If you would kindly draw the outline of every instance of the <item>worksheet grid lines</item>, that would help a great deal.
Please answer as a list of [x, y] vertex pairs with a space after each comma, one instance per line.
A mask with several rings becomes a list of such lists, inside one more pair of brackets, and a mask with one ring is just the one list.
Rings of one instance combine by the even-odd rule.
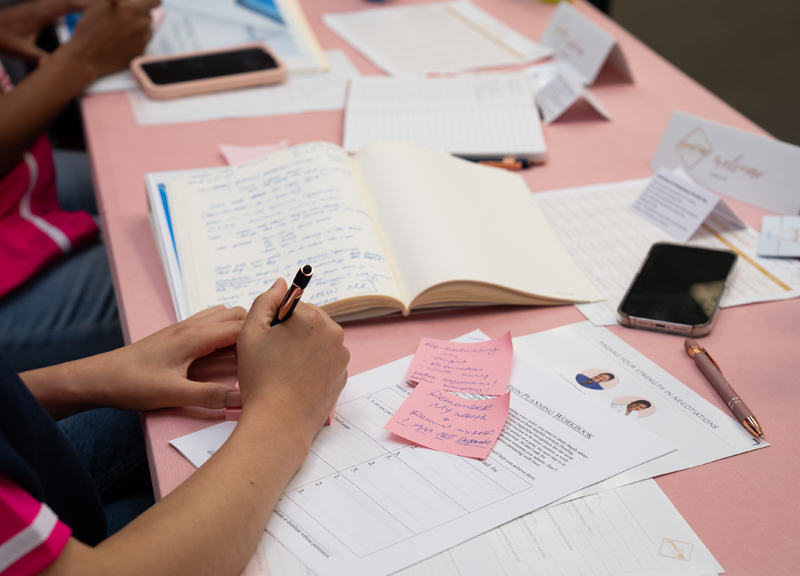
[[[439, 523], [424, 529], [413, 529], [395, 518], [408, 532], [408, 536], [392, 541], [391, 546], [416, 537], [466, 515], [478, 511], [515, 495], [489, 476], [480, 467], [470, 466], [505, 493], [502, 497], [490, 501], [470, 511], [417, 471], [407, 462], [403, 461], [401, 453], [419, 449], [428, 450], [413, 444], [391, 450], [384, 447], [376, 440], [376, 444], [381, 446], [384, 453], [339, 470], [317, 452], [310, 451], [323, 462], [335, 471], [303, 484], [296, 486], [282, 495], [309, 516], [314, 517], [314, 514], [297, 499], [292, 497], [292, 494], [301, 494], [306, 488], [319, 487], [325, 479], [341, 478], [358, 491], [365, 498], [394, 517], [388, 509], [343, 474], [347, 470], [354, 472], [360, 467], [369, 466], [381, 458], [394, 458], [420, 479], [460, 509], [461, 513], [454, 518], [444, 519]], [[352, 548], [342, 538], [320, 523], [320, 525], [325, 531], [353, 554], [361, 558], [373, 553], [362, 554]], [[526, 483], [527, 487], [516, 492], [517, 494], [532, 488], [528, 481], [513, 470], [499, 461], [492, 461], [492, 465], [500, 466], [509, 473]], [[345, 404], [369, 399], [374, 402], [379, 402], [388, 411], [392, 410], [390, 406], [375, 397], [376, 392], [350, 400]], [[354, 430], [371, 438], [366, 431], [337, 412], [335, 416]], [[402, 395], [392, 387], [388, 387], [382, 391], [389, 390], [395, 394]], [[468, 463], [472, 459], [457, 457]], [[280, 511], [288, 517], [285, 510]]]

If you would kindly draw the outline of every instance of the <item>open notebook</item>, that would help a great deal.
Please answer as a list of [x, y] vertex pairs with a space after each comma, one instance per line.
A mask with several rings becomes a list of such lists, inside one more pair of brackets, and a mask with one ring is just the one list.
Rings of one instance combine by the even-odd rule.
[[342, 321], [430, 308], [494, 304], [545, 305], [592, 301], [601, 298], [574, 263], [540, 211], [529, 202], [529, 192], [521, 176], [502, 170], [478, 165], [409, 143], [386, 141], [374, 143], [351, 157], [333, 143], [313, 142], [282, 150], [254, 161], [230, 167], [188, 171], [175, 180], [176, 173], [149, 174], [147, 178], [151, 215], [179, 319], [216, 304], [248, 306], [280, 276], [291, 279], [301, 264], [311, 264], [316, 272], [303, 297]]

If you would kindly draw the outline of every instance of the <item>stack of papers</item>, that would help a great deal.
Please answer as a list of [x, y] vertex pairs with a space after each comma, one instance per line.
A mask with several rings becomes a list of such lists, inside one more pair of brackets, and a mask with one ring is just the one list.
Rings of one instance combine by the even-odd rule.
[[[616, 566], [615, 572], [702, 575], [722, 570], [652, 481], [627, 487], [632, 482], [767, 446], [751, 437], [740, 425], [609, 332], [583, 323], [514, 339], [515, 361], [510, 383], [511, 401], [509, 420], [491, 454], [484, 462], [420, 448], [389, 435], [382, 427], [412, 390], [404, 378], [413, 358], [408, 357], [351, 378], [337, 405], [333, 425], [317, 434], [309, 458], [290, 483], [270, 522], [261, 554], [290, 560], [282, 565], [288, 571], [294, 555], [316, 574], [387, 574], [429, 557], [421, 564], [436, 573], [455, 566], [461, 574], [495, 573], [497, 565], [555, 568], [571, 573], [577, 566]], [[229, 421], [171, 442], [197, 467], [226, 441], [236, 424]], [[652, 406], [635, 417], [616, 412], [615, 406], [633, 398], [647, 398]], [[527, 515], [479, 537], [484, 532], [555, 499], [571, 501]], [[488, 337], [477, 331], [457, 340], [461, 342], [483, 342]], [[591, 378], [602, 372], [612, 378]]]
[[401, 78], [367, 77], [354, 78], [351, 82], [345, 117], [344, 150], [354, 152], [375, 141], [388, 139], [408, 141], [464, 157], [497, 158], [508, 156], [523, 156], [537, 162], [544, 160], [547, 150], [537, 108], [534, 103], [532, 83], [525, 73], [500, 73], [441, 78]]
[[[339, 399], [333, 423], [319, 432], [312, 445], [309, 457], [291, 481], [266, 529], [314, 572], [321, 575], [389, 574], [441, 552], [584, 487], [673, 451], [673, 446], [643, 429], [635, 432], [632, 424], [610, 411], [597, 409], [593, 403], [517, 356], [508, 388], [511, 392], [509, 421], [487, 460], [481, 461], [421, 448], [387, 432], [382, 426], [414, 389], [404, 379], [412, 358], [408, 357], [351, 378]], [[206, 440], [201, 447], [188, 436], [171, 442], [196, 465], [203, 464], [231, 433], [231, 422], [203, 430]], [[459, 341], [487, 340], [479, 331]], [[214, 438], [215, 429], [225, 430]]]
[[550, 56], [552, 51], [526, 38], [466, 0], [410, 6], [384, 7], [379, 9], [342, 14], [325, 14], [322, 20], [338, 34], [361, 52], [379, 68], [388, 74], [397, 75], [422, 74], [432, 72], [455, 72], [528, 63]]

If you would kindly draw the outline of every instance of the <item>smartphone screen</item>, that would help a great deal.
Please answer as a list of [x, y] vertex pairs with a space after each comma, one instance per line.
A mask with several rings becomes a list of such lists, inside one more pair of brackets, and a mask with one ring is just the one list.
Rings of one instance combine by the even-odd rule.
[[734, 265], [737, 257], [731, 252], [668, 244], [656, 244], [652, 248], [641, 270], [631, 286], [619, 310], [629, 316], [692, 326], [706, 324], [712, 318], [723, 291], [726, 280]]
[[142, 64], [141, 68], [155, 85], [165, 85], [265, 70], [276, 68], [277, 64], [270, 54], [257, 48], [247, 49], [180, 58]]

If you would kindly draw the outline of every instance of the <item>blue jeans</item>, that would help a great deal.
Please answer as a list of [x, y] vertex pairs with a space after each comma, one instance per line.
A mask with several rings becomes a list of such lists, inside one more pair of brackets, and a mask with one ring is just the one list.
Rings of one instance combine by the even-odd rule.
[[104, 408], [81, 413], [59, 421], [58, 425], [75, 450], [81, 463], [90, 473], [99, 491], [106, 515], [109, 536], [115, 533], [148, 508], [154, 503], [154, 499], [139, 413]]
[[[103, 243], [98, 241], [66, 255], [15, 290], [0, 299], [0, 349], [19, 372], [81, 358], [114, 349], [124, 344], [106, 252]], [[54, 155], [60, 204], [67, 210], [84, 209], [95, 215], [97, 213], [88, 163], [85, 153], [56, 151]]]

